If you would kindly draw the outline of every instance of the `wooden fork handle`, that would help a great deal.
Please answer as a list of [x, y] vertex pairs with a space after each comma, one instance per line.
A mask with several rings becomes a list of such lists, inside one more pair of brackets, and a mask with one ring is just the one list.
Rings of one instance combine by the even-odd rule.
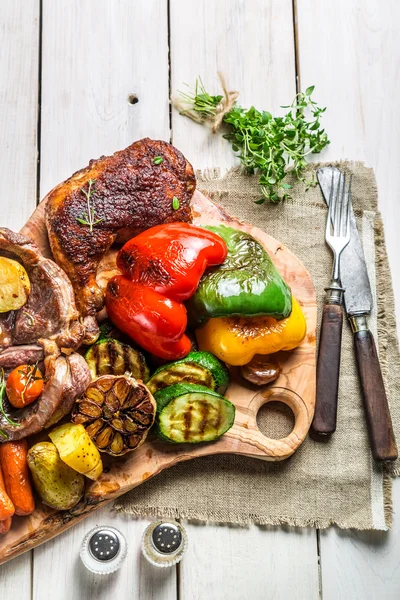
[[372, 455], [376, 461], [394, 461], [398, 456], [398, 452], [392, 424], [389, 406], [387, 398], [374, 339], [369, 329], [354, 331], [355, 350], [366, 416]]
[[327, 436], [332, 434], [336, 429], [339, 379], [343, 315], [342, 306], [337, 304], [324, 304], [321, 326], [317, 366], [317, 377], [316, 404], [314, 418], [312, 422], [311, 429], [315, 434]]

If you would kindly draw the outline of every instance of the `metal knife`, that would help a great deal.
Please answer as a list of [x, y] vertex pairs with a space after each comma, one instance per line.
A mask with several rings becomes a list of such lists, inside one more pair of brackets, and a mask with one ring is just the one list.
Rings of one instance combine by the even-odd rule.
[[[351, 239], [349, 243], [343, 251], [341, 259], [341, 282], [344, 289], [344, 298], [345, 308], [354, 337], [354, 345], [364, 404], [372, 454], [376, 461], [391, 461], [397, 458], [398, 452], [392, 425], [391, 417], [375, 343], [373, 336], [368, 327], [367, 318], [370, 314], [373, 302], [364, 254], [353, 210], [351, 207], [350, 222]], [[336, 186], [339, 180], [340, 170], [334, 167], [324, 167], [317, 170], [317, 177], [327, 206], [329, 202], [331, 186]]]

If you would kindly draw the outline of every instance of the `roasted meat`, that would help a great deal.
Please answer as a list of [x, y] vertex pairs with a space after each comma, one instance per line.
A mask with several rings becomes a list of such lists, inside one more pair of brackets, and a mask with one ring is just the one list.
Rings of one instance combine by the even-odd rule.
[[[68, 413], [72, 408], [75, 398], [82, 395], [91, 379], [89, 369], [83, 357], [77, 353], [73, 353], [69, 356], [52, 353], [44, 359], [45, 386], [40, 396], [36, 401], [22, 409], [14, 409], [9, 403], [7, 399], [3, 397], [3, 409], [5, 414], [0, 414], [0, 429], [3, 433], [1, 441], [8, 440], [19, 440], [40, 431], [45, 427], [51, 425]], [[5, 350], [3, 354], [7, 354], [7, 368], [13, 368], [21, 364], [32, 364], [39, 356], [37, 347], [20, 347]], [[0, 356], [0, 364], [1, 366], [3, 352]], [[11, 360], [14, 352], [14, 361]]]
[[19, 261], [26, 269], [30, 282], [30, 292], [27, 302], [18, 310], [0, 314], [0, 369], [6, 379], [11, 370], [23, 364], [38, 364], [45, 377], [44, 389], [37, 400], [21, 409], [14, 409], [8, 401], [5, 395], [2, 399], [2, 412], [0, 419], [1, 441], [22, 439], [37, 432], [60, 419], [72, 409], [75, 398], [83, 393], [91, 379], [89, 370], [83, 357], [74, 352], [66, 356], [60, 352], [60, 348], [78, 348], [81, 344], [84, 332], [75, 304], [73, 289], [67, 275], [51, 260], [43, 257], [36, 245], [24, 236], [14, 233], [7, 229], [0, 229], [0, 255]]
[[68, 275], [74, 288], [77, 307], [82, 317], [85, 329], [85, 343], [92, 343], [98, 337], [98, 328], [95, 314], [103, 307], [103, 294], [96, 282], [96, 272], [99, 262], [114, 242], [122, 242], [148, 228], [158, 224], [176, 221], [191, 221], [190, 201], [195, 188], [195, 177], [192, 167], [180, 152], [171, 145], [162, 141], [154, 141], [146, 138], [111, 156], [90, 161], [89, 165], [52, 190], [46, 198], [46, 221], [51, 248], [55, 260]]
[[31, 286], [30, 295], [25, 305], [19, 310], [0, 314], [0, 351], [10, 346], [35, 344], [42, 339], [54, 341], [60, 347], [76, 348], [80, 346], [83, 338], [83, 328], [79, 321], [79, 315], [76, 309], [72, 287], [70, 282], [64, 272], [51, 260], [43, 257], [36, 245], [26, 237], [2, 227], [0, 231], [0, 255], [19, 261], [25, 268], [28, 274]]

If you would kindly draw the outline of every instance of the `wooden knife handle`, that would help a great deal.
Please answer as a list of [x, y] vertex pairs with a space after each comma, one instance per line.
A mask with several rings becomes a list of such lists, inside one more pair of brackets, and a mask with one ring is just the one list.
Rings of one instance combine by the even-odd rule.
[[372, 454], [376, 461], [394, 461], [398, 456], [398, 451], [392, 425], [391, 416], [374, 339], [369, 329], [354, 332], [355, 347], [358, 369], [360, 378]]
[[314, 433], [320, 435], [331, 435], [336, 429], [338, 393], [343, 315], [342, 306], [335, 304], [325, 304], [323, 309], [317, 366], [317, 377], [316, 404], [314, 417], [311, 428]]

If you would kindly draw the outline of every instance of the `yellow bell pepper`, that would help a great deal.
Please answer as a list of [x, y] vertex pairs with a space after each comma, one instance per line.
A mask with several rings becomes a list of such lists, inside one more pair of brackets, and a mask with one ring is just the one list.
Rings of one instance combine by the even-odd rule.
[[269, 354], [284, 350], [290, 350], [300, 345], [306, 334], [306, 321], [298, 302], [293, 297], [292, 302], [292, 311], [289, 317], [279, 321], [273, 318], [261, 316], [257, 317], [239, 317], [211, 318], [200, 328], [196, 330], [196, 336], [200, 350], [210, 352], [229, 365], [241, 366], [249, 363], [255, 354]]

